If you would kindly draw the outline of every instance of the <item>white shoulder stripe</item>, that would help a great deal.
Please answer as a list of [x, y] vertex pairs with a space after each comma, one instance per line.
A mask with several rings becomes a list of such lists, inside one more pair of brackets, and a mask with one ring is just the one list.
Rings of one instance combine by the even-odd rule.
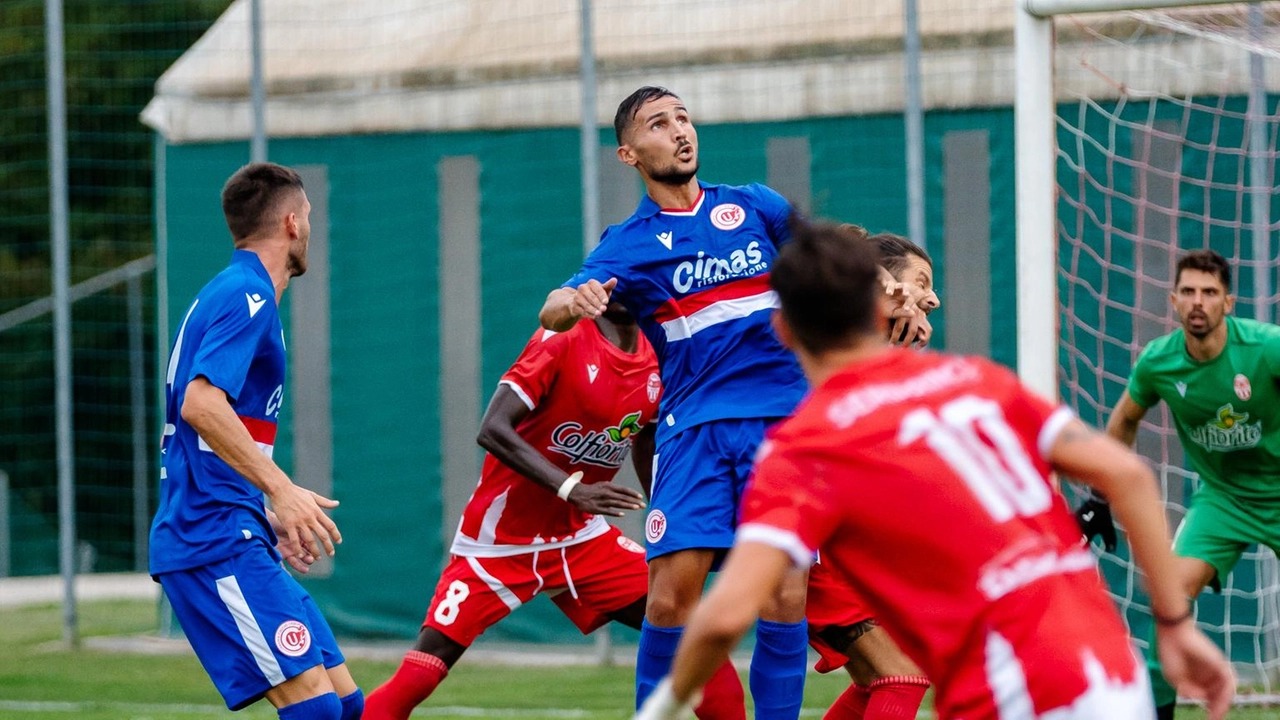
[[1059, 406], [1045, 422], [1040, 431], [1037, 440], [1037, 448], [1042, 459], [1047, 461], [1051, 450], [1062, 431], [1076, 416], [1072, 410], [1065, 406]]

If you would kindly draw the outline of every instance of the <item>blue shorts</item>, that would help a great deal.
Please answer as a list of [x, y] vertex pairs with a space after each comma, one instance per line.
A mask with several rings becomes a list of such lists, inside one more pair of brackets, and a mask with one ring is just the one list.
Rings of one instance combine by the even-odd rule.
[[645, 531], [648, 560], [686, 549], [706, 549], [725, 550], [732, 546], [738, 521], [741, 498], [751, 471], [755, 453], [767, 429], [777, 418], [719, 420], [696, 425], [662, 441], [655, 450], [653, 480]]
[[320, 664], [329, 669], [345, 662], [333, 634], [310, 595], [274, 560], [264, 546], [256, 546], [234, 557], [190, 570], [167, 573], [157, 576], [194, 651], [231, 710], [238, 710], [261, 699], [268, 690]]

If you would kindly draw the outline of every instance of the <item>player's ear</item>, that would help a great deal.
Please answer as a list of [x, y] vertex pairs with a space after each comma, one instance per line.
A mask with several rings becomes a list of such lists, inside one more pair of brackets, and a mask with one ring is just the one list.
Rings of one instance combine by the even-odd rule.
[[297, 213], [293, 212], [290, 212], [285, 214], [283, 221], [286, 234], [292, 239], [299, 236], [298, 220]]
[[775, 310], [771, 316], [771, 324], [774, 332], [783, 346], [793, 351], [796, 350], [794, 334], [780, 310]]
[[634, 168], [637, 163], [637, 159], [634, 152], [630, 146], [626, 144], [624, 144], [617, 147], [616, 154], [619, 161]]
[[1236, 298], [1237, 297], [1233, 294], [1228, 293], [1225, 297], [1225, 311], [1228, 315], [1232, 312]]

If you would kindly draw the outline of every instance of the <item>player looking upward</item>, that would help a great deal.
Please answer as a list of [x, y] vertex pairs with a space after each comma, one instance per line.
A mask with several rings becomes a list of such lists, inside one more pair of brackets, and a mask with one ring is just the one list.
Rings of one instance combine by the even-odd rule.
[[814, 388], [793, 416], [769, 434], [743, 502], [741, 525], [725, 567], [689, 622], [671, 672], [637, 715], [644, 720], [675, 717], [747, 628], [754, 614], [795, 566], [807, 567], [818, 549], [935, 684], [939, 719], [1147, 720], [1153, 716], [1145, 674], [1134, 656], [1124, 624], [1102, 588], [1092, 554], [1079, 547], [1079, 530], [1048, 477], [1051, 470], [1062, 471], [1106, 493], [1129, 533], [1134, 555], [1148, 579], [1166, 669], [1187, 693], [1208, 696], [1210, 717], [1222, 718], [1235, 688], [1227, 660], [1196, 628], [1178, 582], [1153, 474], [1133, 452], [1025, 389], [1010, 372], [986, 360], [894, 349], [884, 340], [883, 319], [868, 281], [875, 276], [875, 250], [826, 225], [798, 227], [772, 269], [771, 282], [782, 304], [774, 323], [783, 342], [794, 349]]
[[[1189, 252], [1178, 260], [1171, 301], [1182, 327], [1147, 344], [1133, 367], [1127, 387], [1110, 416], [1106, 432], [1127, 446], [1133, 446], [1141, 418], [1161, 400], [1168, 406], [1188, 462], [1201, 480], [1175, 538], [1177, 581], [1185, 596], [1194, 599], [1211, 583], [1217, 590], [1250, 544], [1262, 544], [1280, 552], [1280, 390], [1280, 327], [1231, 316], [1235, 298], [1231, 291], [1231, 270], [1225, 258], [1210, 249]], [[1077, 516], [1087, 537], [1114, 531], [1108, 506], [1099, 498], [1083, 504]], [[1160, 673], [1159, 658], [1148, 656], [1158, 716], [1163, 720], [1173, 717], [1177, 694]]]
[[[478, 442], [487, 450], [480, 482], [465, 508], [451, 551], [453, 556], [439, 580], [417, 640], [393, 677], [369, 695], [365, 720], [403, 720], [437, 688], [477, 636], [538, 594], [546, 592], [585, 635], [613, 619], [638, 629], [643, 615], [648, 576], [642, 548], [604, 520], [642, 507], [641, 494], [610, 482], [630, 452], [641, 484], [648, 488], [652, 463], [653, 427], [661, 392], [656, 356], [626, 311], [615, 302], [603, 315], [561, 333], [539, 329], [501, 380], [482, 421]], [[706, 720], [741, 720], [743, 691], [735, 669], [726, 661], [697, 713]]]
[[271, 458], [284, 391], [286, 348], [277, 306], [291, 279], [306, 272], [310, 205], [297, 172], [273, 163], [252, 163], [233, 173], [222, 190], [222, 207], [235, 246], [230, 265], [203, 287], [187, 311], [171, 348], [167, 374], [160, 503], [150, 534], [150, 572], [161, 585], [190, 643], [230, 709], [238, 710], [266, 696], [283, 720], [353, 720], [360, 717], [364, 697], [348, 672], [332, 632], [310, 596], [281, 566], [282, 557], [303, 573], [322, 550], [331, 556], [341, 537], [335, 524], [322, 512], [339, 504], [295, 485]]

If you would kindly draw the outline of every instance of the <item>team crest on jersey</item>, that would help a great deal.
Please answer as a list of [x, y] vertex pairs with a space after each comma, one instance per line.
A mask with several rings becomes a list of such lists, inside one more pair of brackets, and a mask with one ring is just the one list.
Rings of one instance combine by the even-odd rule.
[[290, 657], [299, 657], [306, 653], [311, 647], [311, 635], [308, 629], [302, 622], [295, 620], [287, 620], [277, 628], [275, 635], [275, 643], [278, 650], [283, 654]]
[[1209, 451], [1231, 451], [1255, 447], [1260, 442], [1262, 435], [1262, 421], [1248, 422], [1251, 415], [1247, 412], [1236, 412], [1230, 403], [1219, 408], [1214, 418], [1205, 424], [1191, 429], [1187, 436], [1194, 442]]
[[657, 402], [661, 391], [661, 381], [658, 373], [651, 373], [648, 379], [646, 387], [648, 398], [650, 402]]
[[617, 542], [620, 547], [630, 552], [639, 554], [644, 552], [643, 548], [638, 543], [625, 536], [621, 535], [617, 537]]
[[618, 468], [628, 456], [633, 436], [643, 428], [640, 422], [641, 412], [637, 411], [627, 415], [615, 426], [599, 431], [591, 430], [585, 431], [580, 423], [571, 421], [560, 424], [552, 433], [549, 450], [567, 456], [575, 463], [585, 463], [610, 468]]
[[716, 228], [727, 231], [735, 229], [742, 225], [745, 219], [745, 212], [742, 207], [732, 203], [723, 203], [712, 209], [710, 216], [712, 223]]
[[645, 534], [647, 542], [651, 544], [659, 542], [665, 534], [667, 526], [667, 521], [664, 514], [661, 510], [655, 509], [648, 514], [645, 524]]
[[1251, 396], [1251, 385], [1247, 376], [1241, 373], [1236, 375], [1234, 379], [1234, 390], [1237, 397], [1244, 401], [1248, 401]]

